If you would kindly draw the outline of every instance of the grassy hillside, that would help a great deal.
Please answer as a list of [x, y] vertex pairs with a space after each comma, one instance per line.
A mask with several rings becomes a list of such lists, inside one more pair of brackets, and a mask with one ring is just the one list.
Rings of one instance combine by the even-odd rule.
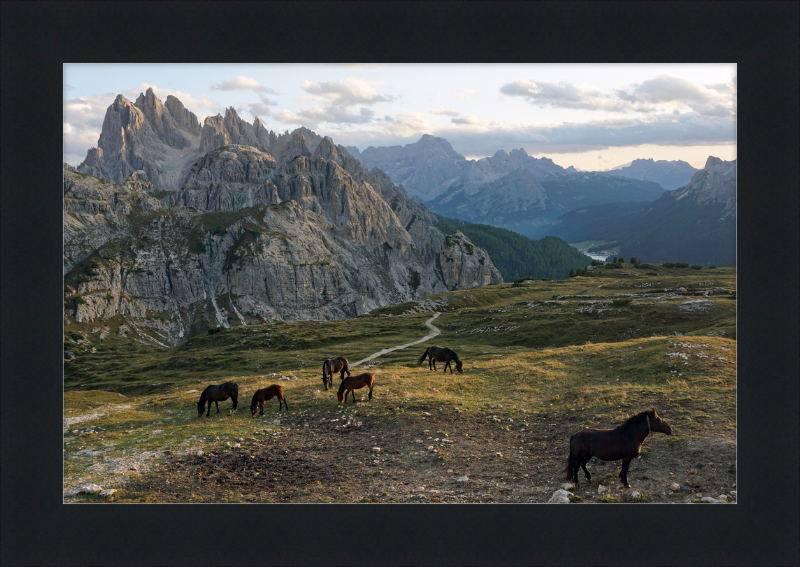
[[[429, 332], [424, 323], [432, 315], [416, 302], [384, 308], [348, 321], [281, 323], [243, 326], [200, 335], [173, 349], [136, 348], [129, 342], [106, 343], [87, 325], [68, 325], [65, 340], [83, 353], [65, 366], [65, 488], [77, 482], [96, 482], [119, 489], [114, 501], [346, 502], [465, 501], [545, 501], [558, 486], [570, 434], [582, 427], [612, 427], [634, 413], [653, 406], [675, 431], [671, 437], [654, 436], [632, 469], [632, 483], [652, 501], [686, 501], [699, 492], [718, 494], [735, 481], [736, 343], [735, 270], [622, 266], [614, 269], [596, 268], [587, 277], [485, 286], [426, 298], [441, 314], [434, 323], [443, 332], [430, 342], [455, 349], [464, 362], [464, 375], [433, 373], [416, 363], [428, 343], [389, 353], [361, 368], [377, 375], [374, 399], [367, 402], [365, 389], [355, 392], [360, 403], [338, 407], [334, 392], [322, 389], [320, 366], [324, 358], [343, 354], [353, 362], [385, 348], [417, 340]], [[220, 402], [221, 414], [198, 419], [195, 404], [204, 386], [233, 379], [240, 387], [239, 411], [230, 412], [230, 401]], [[278, 414], [276, 400], [268, 401], [265, 417], [251, 418], [248, 404], [255, 389], [274, 383], [283, 385], [290, 410]], [[594, 461], [588, 466], [620, 502], [631, 497], [612, 482], [620, 464]], [[583, 484], [576, 497], [581, 501], [599, 501], [597, 486]], [[671, 481], [687, 487], [673, 493], [667, 489]], [[106, 501], [100, 496], [80, 496], [79, 501]], [[463, 474], [471, 479], [466, 485], [454, 479]], [[336, 475], [342, 466], [351, 473]]]
[[509, 230], [482, 224], [475, 224], [460, 220], [447, 218], [437, 215], [435, 226], [447, 234], [460, 230], [476, 245], [486, 250], [506, 282], [525, 277], [561, 279], [567, 278], [571, 269], [583, 269], [591, 262], [590, 258], [558, 238], [550, 237], [534, 240]]

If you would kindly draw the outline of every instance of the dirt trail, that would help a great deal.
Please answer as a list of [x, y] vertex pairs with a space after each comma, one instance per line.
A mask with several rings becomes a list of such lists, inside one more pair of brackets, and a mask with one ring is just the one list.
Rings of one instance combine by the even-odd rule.
[[402, 349], [419, 344], [435, 337], [441, 333], [440, 329], [431, 323], [441, 314], [437, 311], [430, 319], [425, 322], [425, 325], [429, 327], [432, 331], [430, 334], [416, 341], [409, 343], [385, 349], [371, 355], [350, 365], [351, 368], [355, 367], [393, 351]]

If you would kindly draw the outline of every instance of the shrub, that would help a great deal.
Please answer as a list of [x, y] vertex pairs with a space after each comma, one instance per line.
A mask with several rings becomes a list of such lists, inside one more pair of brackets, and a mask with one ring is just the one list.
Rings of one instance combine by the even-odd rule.
[[630, 298], [620, 298], [618, 299], [614, 299], [611, 303], [615, 306], [625, 306], [631, 303], [632, 299]]
[[221, 327], [211, 327], [213, 328], [209, 328], [207, 332], [210, 335], [212, 335], [220, 332], [225, 328]]
[[711, 266], [710, 265], [708, 269], [716, 269], [716, 266], [712, 266], [714, 265]]
[[703, 269], [702, 268], [702, 266], [700, 265], [692, 265], [691, 268], [697, 270]]

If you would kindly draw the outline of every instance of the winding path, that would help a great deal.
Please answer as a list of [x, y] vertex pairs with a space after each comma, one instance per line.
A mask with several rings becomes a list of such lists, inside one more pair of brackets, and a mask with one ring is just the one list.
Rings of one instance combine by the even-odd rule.
[[351, 368], [357, 366], [393, 351], [398, 350], [421, 343], [433, 338], [441, 333], [441, 330], [431, 323], [441, 314], [437, 312], [428, 320], [424, 323], [433, 331], [430, 334], [416, 341], [402, 345], [384, 349], [350, 365]]

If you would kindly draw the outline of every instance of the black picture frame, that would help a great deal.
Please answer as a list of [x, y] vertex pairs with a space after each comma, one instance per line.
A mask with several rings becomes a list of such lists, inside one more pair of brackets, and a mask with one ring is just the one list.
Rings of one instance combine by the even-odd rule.
[[[2, 277], [1, 501], [3, 565], [735, 565], [797, 565], [800, 561], [798, 549], [798, 260], [798, 2], [41, 2], [2, 3]], [[361, 505], [151, 505], [79, 506], [62, 504], [62, 274], [61, 131], [62, 64], [72, 62], [194, 62], [283, 62], [729, 62], [738, 64], [738, 504], [725, 506]]]

